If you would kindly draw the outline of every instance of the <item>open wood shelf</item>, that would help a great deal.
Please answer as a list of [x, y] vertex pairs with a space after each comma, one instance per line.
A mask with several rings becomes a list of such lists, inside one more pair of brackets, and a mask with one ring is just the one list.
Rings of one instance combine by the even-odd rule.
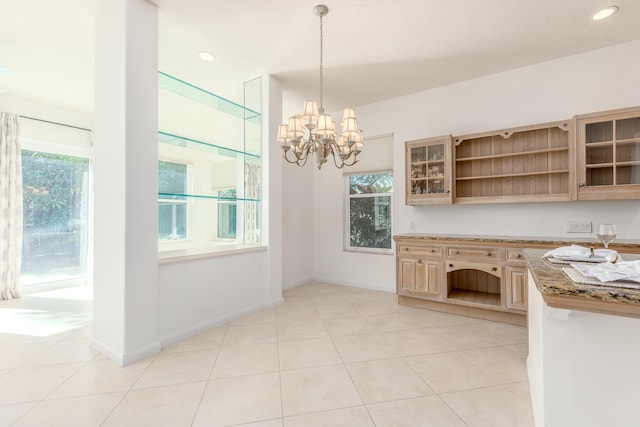
[[457, 144], [454, 151], [455, 159], [455, 203], [465, 203], [468, 199], [480, 204], [484, 200], [493, 204], [499, 197], [501, 202], [528, 202], [534, 197], [536, 201], [553, 201], [572, 200], [572, 189], [570, 185], [573, 174], [573, 168], [570, 160], [573, 153], [570, 121], [563, 121], [506, 130], [468, 135], [455, 138]]
[[568, 173], [569, 172], [568, 168], [563, 170], [552, 171], [536, 172], [532, 172], [518, 173], [498, 175], [477, 176], [467, 177], [457, 177], [456, 180], [459, 181], [469, 180], [488, 179], [496, 179], [518, 177], [535, 176], [542, 175], [557, 174]]
[[501, 296], [497, 293], [493, 293], [454, 288], [448, 293], [447, 299], [457, 301], [482, 305], [497, 306], [501, 306]]
[[570, 150], [568, 147], [559, 147], [561, 148], [546, 149], [526, 151], [521, 152], [517, 153], [506, 153], [502, 154], [488, 155], [473, 157], [468, 157], [456, 158], [456, 162], [461, 162], [477, 160], [493, 159], [497, 159], [511, 157], [523, 156], [537, 154], [543, 154], [557, 152], [562, 152]]

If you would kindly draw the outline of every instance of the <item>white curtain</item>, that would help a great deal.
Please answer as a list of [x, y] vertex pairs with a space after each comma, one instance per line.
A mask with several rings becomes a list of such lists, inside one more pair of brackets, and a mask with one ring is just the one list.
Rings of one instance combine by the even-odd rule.
[[[260, 244], [260, 231], [258, 225], [258, 216], [259, 202], [246, 200], [245, 203], [245, 243], [252, 244]], [[259, 192], [260, 184], [260, 168], [259, 164], [245, 163], [245, 199], [257, 200], [260, 196]]]
[[18, 116], [6, 113], [0, 113], [0, 301], [20, 297], [19, 285], [20, 279], [23, 223], [22, 225], [22, 185], [21, 152], [18, 136]]

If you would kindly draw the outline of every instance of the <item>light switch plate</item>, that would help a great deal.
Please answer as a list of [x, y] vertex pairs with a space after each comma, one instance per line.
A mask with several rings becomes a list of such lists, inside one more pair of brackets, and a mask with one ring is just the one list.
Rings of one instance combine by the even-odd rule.
[[566, 228], [567, 233], [592, 233], [592, 223], [589, 221], [568, 221], [567, 224], [567, 230]]

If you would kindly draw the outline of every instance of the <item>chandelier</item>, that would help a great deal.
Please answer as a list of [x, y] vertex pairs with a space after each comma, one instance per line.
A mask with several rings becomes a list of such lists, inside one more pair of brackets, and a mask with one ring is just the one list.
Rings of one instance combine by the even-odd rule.
[[279, 126], [277, 141], [282, 143], [283, 155], [286, 161], [301, 166], [305, 165], [309, 156], [315, 153], [318, 168], [319, 170], [331, 154], [336, 168], [354, 165], [363, 145], [363, 133], [358, 127], [354, 108], [348, 108], [344, 109], [341, 126], [342, 131], [341, 136], [337, 134], [335, 121], [333, 121], [331, 115], [325, 113], [323, 105], [323, 17], [330, 11], [326, 5], [319, 5], [314, 8], [314, 12], [320, 19], [320, 108], [314, 100], [305, 100], [303, 114], [291, 116], [287, 124], [283, 124]]

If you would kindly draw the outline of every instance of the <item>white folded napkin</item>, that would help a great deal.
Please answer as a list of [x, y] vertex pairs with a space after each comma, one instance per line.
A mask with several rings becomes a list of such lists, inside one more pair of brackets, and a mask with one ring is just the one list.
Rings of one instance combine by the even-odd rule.
[[545, 257], [564, 258], [579, 259], [583, 258], [585, 259], [591, 257], [591, 249], [577, 245], [571, 245], [557, 248], [549, 251], [544, 255]]
[[633, 261], [622, 261], [614, 264], [609, 262], [597, 264], [572, 264], [570, 265], [584, 275], [590, 277], [594, 277], [603, 282], [608, 282], [620, 280], [624, 280], [640, 282], [640, 260]]

